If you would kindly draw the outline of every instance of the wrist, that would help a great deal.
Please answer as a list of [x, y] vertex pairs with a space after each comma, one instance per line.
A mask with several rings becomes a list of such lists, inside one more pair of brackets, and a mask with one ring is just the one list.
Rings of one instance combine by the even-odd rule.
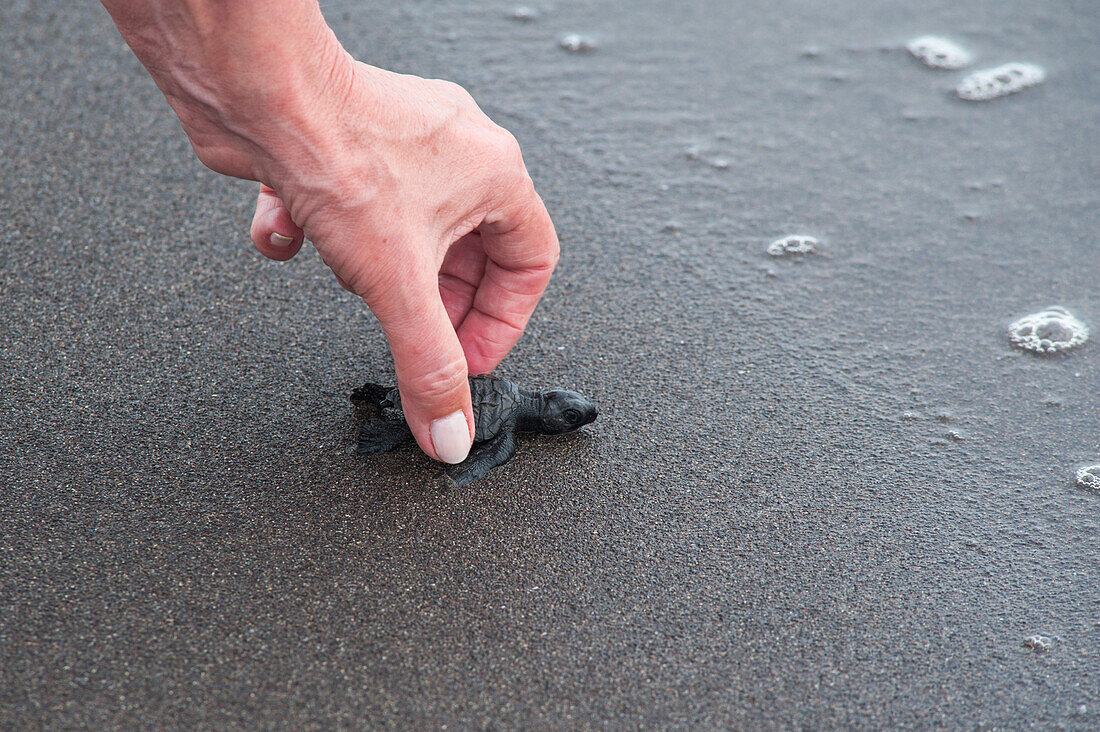
[[334, 152], [329, 143], [334, 119], [340, 112], [353, 84], [354, 62], [332, 35], [325, 43], [313, 46], [299, 55], [282, 58], [277, 66], [268, 64], [262, 75], [250, 76], [238, 82], [219, 99], [215, 115], [254, 160], [253, 178], [277, 188], [292, 170], [308, 166], [320, 166], [323, 159], [331, 166]]
[[270, 0], [264, 3], [225, 3], [220, 0], [103, 0], [125, 39], [148, 70], [178, 116], [201, 161], [218, 172], [243, 178], [272, 181], [271, 162], [305, 146], [332, 104], [330, 100], [343, 94], [350, 81], [352, 62], [324, 20], [315, 0]]
[[322, 158], [323, 136], [351, 84], [353, 62], [323, 21], [323, 27], [306, 40], [299, 35], [291, 46], [274, 48], [239, 58], [210, 72], [211, 93], [207, 104], [201, 97], [187, 100], [184, 105], [197, 103], [197, 124], [212, 127], [217, 144], [228, 146], [236, 155], [250, 159], [250, 169], [248, 177], [276, 187], [286, 176], [286, 166], [306, 166], [310, 157]]

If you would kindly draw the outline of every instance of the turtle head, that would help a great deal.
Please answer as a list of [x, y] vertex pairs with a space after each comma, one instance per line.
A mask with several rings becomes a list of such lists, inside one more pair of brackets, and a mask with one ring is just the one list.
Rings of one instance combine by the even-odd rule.
[[562, 390], [542, 392], [543, 407], [538, 432], [549, 435], [556, 435], [573, 431], [595, 420], [598, 415], [596, 406], [580, 394], [572, 391]]

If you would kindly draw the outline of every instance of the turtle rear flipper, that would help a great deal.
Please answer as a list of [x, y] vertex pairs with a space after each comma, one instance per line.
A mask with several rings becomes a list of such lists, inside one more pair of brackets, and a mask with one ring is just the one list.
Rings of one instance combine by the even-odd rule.
[[360, 455], [385, 453], [393, 450], [413, 437], [411, 432], [405, 423], [381, 419], [370, 419], [363, 424], [356, 444], [353, 449], [354, 453]]
[[508, 430], [489, 440], [474, 446], [466, 460], [461, 463], [451, 466], [442, 473], [438, 482], [440, 489], [444, 491], [465, 487], [483, 478], [493, 469], [506, 463], [514, 457], [517, 446], [514, 432]]

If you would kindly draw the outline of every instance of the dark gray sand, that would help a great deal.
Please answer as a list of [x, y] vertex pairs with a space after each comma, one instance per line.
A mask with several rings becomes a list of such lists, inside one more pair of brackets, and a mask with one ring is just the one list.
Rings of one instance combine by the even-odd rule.
[[[96, 4], [17, 1], [0, 5], [0, 290], [0, 703], [0, 727], [353, 728], [915, 727], [1096, 729], [1100, 724], [1100, 496], [1073, 485], [1074, 470], [1100, 458], [1100, 342], [1044, 357], [1011, 347], [1006, 328], [1018, 316], [1060, 304], [1100, 331], [1098, 17], [1093, 0], [1066, 2], [556, 2], [530, 22], [512, 20], [513, 4], [464, 1], [325, 2], [339, 35], [357, 57], [400, 71], [456, 79], [519, 138], [563, 240], [563, 262], [527, 334], [500, 372], [527, 385], [575, 387], [600, 401], [601, 420], [572, 438], [525, 440], [515, 461], [475, 488], [443, 497], [428, 490], [433, 465], [412, 450], [369, 461], [344, 454], [357, 425], [345, 395], [364, 380], [389, 381], [392, 366], [376, 322], [327, 272], [311, 249], [282, 267], [259, 257], [247, 240], [254, 186], [211, 175], [196, 160], [159, 94]], [[1040, 64], [1049, 75], [1042, 85], [992, 102], [963, 103], [952, 90], [966, 72], [1012, 61]], [[929, 70], [904, 50], [906, 40], [941, 32], [978, 56], [964, 71]], [[821, 251], [800, 257], [768, 257], [767, 244], [788, 233], [817, 236]], [[571, 55], [558, 44], [570, 32], [597, 38], [596, 52]]]

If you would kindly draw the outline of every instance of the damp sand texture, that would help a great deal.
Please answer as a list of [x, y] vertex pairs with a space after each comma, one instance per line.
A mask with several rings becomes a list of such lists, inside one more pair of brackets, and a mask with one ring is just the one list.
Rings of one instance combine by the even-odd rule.
[[[361, 382], [393, 379], [383, 333], [358, 301], [341, 290], [310, 248], [284, 266], [261, 259], [247, 241], [255, 185], [216, 177], [199, 165], [160, 95], [94, 2], [65, 8], [19, 0], [0, 6], [0, 203], [5, 217], [0, 262], [0, 474], [1, 728], [381, 728], [516, 729], [1061, 728], [1086, 731], [1100, 727], [1099, 493], [1078, 481], [1077, 470], [1100, 463], [1097, 129], [1100, 109], [1096, 3], [958, 2], [557, 2], [517, 21], [512, 3], [327, 1], [323, 8], [352, 54], [397, 71], [452, 79], [466, 86], [491, 117], [515, 133], [563, 241], [561, 265], [527, 333], [499, 373], [527, 386], [577, 388], [600, 404], [601, 419], [569, 438], [522, 441], [516, 459], [472, 489], [441, 497], [426, 488], [436, 468], [412, 449], [367, 461], [345, 454], [358, 426], [346, 395]], [[1011, 323], [1057, 305], [1095, 333], [1073, 348], [1041, 353], [1013, 345]], [[955, 90], [965, 75], [1014, 62], [1044, 68], [1043, 83], [984, 102], [960, 100]], [[905, 45], [929, 34], [949, 39], [975, 58], [964, 70], [928, 68]], [[794, 234], [822, 243], [812, 254], [769, 256], [768, 244]], [[571, 33], [599, 41], [593, 53], [573, 53], [559, 45]]]

